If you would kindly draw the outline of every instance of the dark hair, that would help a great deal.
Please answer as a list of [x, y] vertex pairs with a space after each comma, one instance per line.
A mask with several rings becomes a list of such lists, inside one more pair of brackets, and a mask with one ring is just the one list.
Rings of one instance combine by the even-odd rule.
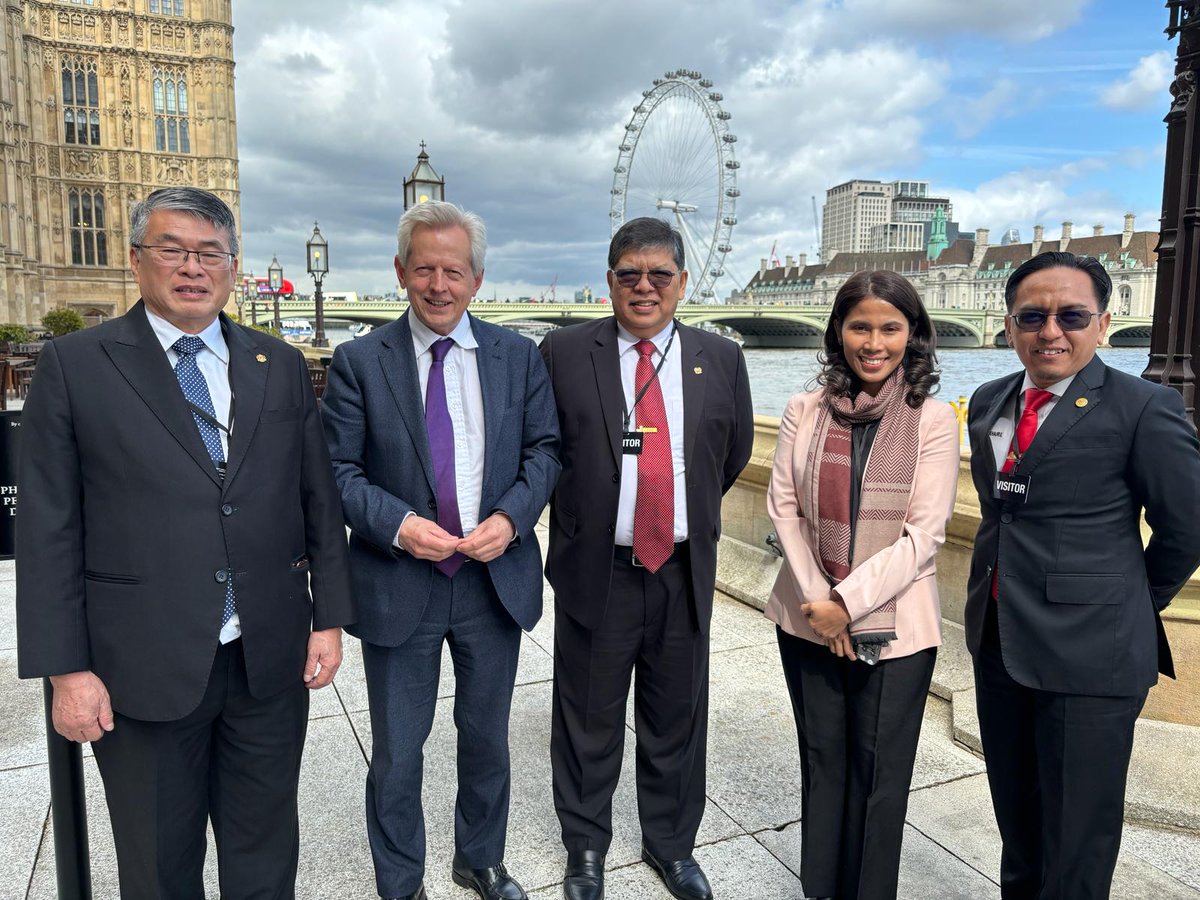
[[239, 256], [239, 246], [235, 218], [228, 205], [213, 193], [199, 188], [187, 186], [157, 189], [131, 208], [130, 242], [133, 247], [144, 242], [150, 214], [156, 210], [167, 210], [183, 213], [202, 220], [225, 232], [228, 246], [228, 252], [235, 258]]
[[1092, 281], [1099, 312], [1105, 312], [1112, 292], [1112, 281], [1103, 264], [1095, 257], [1079, 256], [1069, 252], [1047, 251], [1031, 258], [1017, 268], [1009, 278], [1005, 288], [1005, 300], [1007, 312], [1012, 312], [1019, 286], [1030, 275], [1043, 270], [1056, 267], [1074, 269], [1084, 272]]
[[912, 408], [919, 408], [926, 398], [935, 392], [940, 376], [935, 353], [936, 332], [916, 290], [904, 276], [890, 270], [859, 271], [848, 279], [837, 292], [818, 358], [821, 368], [816, 381], [832, 396], [848, 396], [860, 389], [860, 381], [845, 359], [840, 333], [842, 324], [861, 300], [873, 297], [891, 304], [905, 316], [910, 328], [908, 344], [902, 364], [908, 389], [906, 401]]
[[658, 248], [668, 249], [672, 252], [674, 263], [681, 272], [685, 269], [685, 259], [683, 239], [679, 232], [662, 219], [650, 217], [639, 217], [631, 220], [623, 224], [611, 240], [608, 255], [608, 268], [613, 269], [627, 252]]

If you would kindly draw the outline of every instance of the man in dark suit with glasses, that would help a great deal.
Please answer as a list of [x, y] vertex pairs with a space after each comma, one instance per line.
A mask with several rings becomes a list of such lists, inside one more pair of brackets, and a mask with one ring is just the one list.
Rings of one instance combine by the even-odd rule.
[[[971, 566], [965, 615], [968, 646], [974, 658], [979, 720], [993, 802], [1003, 844], [1001, 883], [1004, 900], [1107, 898], [1120, 845], [1125, 787], [1137, 716], [1160, 672], [1173, 678], [1171, 655], [1159, 615], [1200, 562], [1200, 449], [1178, 393], [1107, 367], [1096, 354], [1109, 326], [1110, 276], [1097, 259], [1048, 251], [1016, 269], [1006, 285], [1006, 336], [1025, 370], [979, 387], [970, 404], [971, 467], [982, 513]], [[1144, 546], [1139, 523], [1143, 514], [1153, 534]]]

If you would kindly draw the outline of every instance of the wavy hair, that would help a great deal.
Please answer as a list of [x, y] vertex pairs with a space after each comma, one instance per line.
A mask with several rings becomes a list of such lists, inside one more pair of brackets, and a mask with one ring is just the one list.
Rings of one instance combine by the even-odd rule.
[[889, 302], [904, 315], [910, 327], [908, 344], [902, 363], [908, 389], [906, 401], [913, 408], [919, 408], [926, 398], [936, 392], [940, 376], [936, 355], [936, 332], [919, 296], [910, 282], [900, 274], [889, 270], [858, 271], [848, 279], [837, 292], [818, 358], [821, 368], [816, 380], [829, 396], [849, 396], [861, 389], [861, 383], [844, 356], [840, 333], [842, 324], [855, 306], [863, 299], [871, 297]]

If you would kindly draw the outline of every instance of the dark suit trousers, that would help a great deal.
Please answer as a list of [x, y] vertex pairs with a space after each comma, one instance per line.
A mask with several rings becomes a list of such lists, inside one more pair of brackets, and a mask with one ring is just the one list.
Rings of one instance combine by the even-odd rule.
[[659, 858], [678, 859], [691, 855], [704, 809], [709, 667], [708, 637], [697, 628], [686, 550], [679, 550], [656, 574], [621, 560], [614, 563], [611, 591], [603, 623], [594, 630], [585, 628], [560, 609], [556, 613], [551, 755], [555, 803], [567, 852], [591, 849], [607, 852], [612, 837], [611, 800], [620, 776], [626, 727], [625, 718], [631, 674], [635, 671], [636, 778], [639, 814], [644, 844]]
[[1104, 900], [1108, 897], [1119, 848], [1123, 821], [1125, 787], [1134, 734], [1134, 725], [1147, 695], [1110, 697], [1062, 694], [1025, 687], [1013, 680], [1004, 667], [1000, 650], [995, 602], [989, 602], [975, 673], [978, 714], [991, 794], [1002, 841], [1001, 884], [1003, 900]]
[[362, 642], [369, 701], [373, 746], [366, 787], [366, 818], [378, 892], [384, 897], [412, 894], [422, 881], [425, 865], [425, 828], [422, 805], [423, 748], [432, 728], [437, 699], [443, 641], [448, 643], [455, 670], [454, 720], [458, 734], [455, 851], [470, 868], [490, 867], [503, 861], [510, 796], [509, 717], [522, 631], [500, 603], [484, 565], [468, 560], [452, 579], [435, 570], [429, 603], [413, 635], [397, 648]]
[[908, 656], [883, 660], [873, 666], [836, 656], [826, 647], [777, 629], [781, 658], [796, 721], [802, 772], [802, 820], [801, 879], [806, 895], [851, 900], [895, 900], [901, 849], [910, 784], [926, 700], [936, 658], [936, 647]]
[[199, 707], [185, 718], [170, 722], [143, 722], [117, 714], [114, 730], [92, 746], [104, 784], [116, 847], [121, 895], [126, 900], [204, 900], [203, 869], [206, 850], [206, 822], [211, 818], [215, 837], [222, 898], [277, 900], [294, 897], [299, 842], [297, 790], [310, 696], [297, 671], [295, 686], [260, 701], [249, 695], [241, 640], [218, 649], [208, 685]]

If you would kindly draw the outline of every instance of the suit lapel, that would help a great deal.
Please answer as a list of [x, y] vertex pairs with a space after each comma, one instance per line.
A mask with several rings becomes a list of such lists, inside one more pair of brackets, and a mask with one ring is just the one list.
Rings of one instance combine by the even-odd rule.
[[503, 413], [506, 409], [506, 387], [509, 381], [504, 357], [499, 348], [499, 339], [493, 335], [481, 334], [482, 329], [476, 327], [476, 320], [471, 318], [472, 331], [479, 345], [476, 351], [476, 361], [483, 402], [485, 437], [484, 467], [482, 485], [488, 485], [495, 453], [496, 444], [499, 439]]
[[[266, 349], [245, 329], [233, 324], [222, 315], [223, 330], [229, 352], [230, 381], [234, 400], [234, 421], [230, 436], [226, 475], [224, 481], [226, 487], [232, 482], [245, 457], [256, 430], [263, 405], [270, 365], [287, 364], [292, 361], [275, 360], [273, 353]], [[259, 355], [265, 357], [265, 362], [258, 360]]]
[[123, 329], [115, 338], [103, 340], [102, 346], [122, 375], [167, 430], [193, 458], [205, 474], [219, 486], [221, 479], [204, 444], [167, 357], [147, 319], [143, 302], [139, 301], [122, 319]]
[[596, 337], [597, 347], [591, 351], [596, 383], [615, 466], [620, 470], [622, 463], [619, 441], [622, 428], [622, 400], [624, 392], [621, 377], [617, 337], [616, 318], [604, 322]]
[[995, 392], [978, 415], [974, 417], [970, 425], [972, 452], [977, 448], [981, 451], [987, 482], [993, 481], [997, 473], [997, 466], [990, 433], [1004, 409], [1006, 402], [1015, 394], [1023, 380], [1024, 372], [1020, 371], [1002, 379]]
[[685, 467], [690, 467], [693, 456], [693, 451], [704, 409], [706, 394], [706, 381], [703, 364], [703, 351], [699, 341], [690, 328], [680, 325], [678, 329], [681, 356], [682, 388], [684, 408], [684, 455]]
[[1024, 476], [1030, 475], [1064, 435], [1085, 416], [1095, 409], [1102, 400], [1102, 391], [1106, 371], [1106, 367], [1099, 357], [1094, 357], [1088, 365], [1078, 373], [1038, 430], [1019, 466], [1019, 473]]
[[408, 317], [411, 313], [406, 311], [398, 320], [387, 326], [379, 359], [383, 376], [392, 394], [402, 421], [409, 434], [431, 490], [437, 492], [424, 416], [424, 402], [421, 394], [419, 376]]

